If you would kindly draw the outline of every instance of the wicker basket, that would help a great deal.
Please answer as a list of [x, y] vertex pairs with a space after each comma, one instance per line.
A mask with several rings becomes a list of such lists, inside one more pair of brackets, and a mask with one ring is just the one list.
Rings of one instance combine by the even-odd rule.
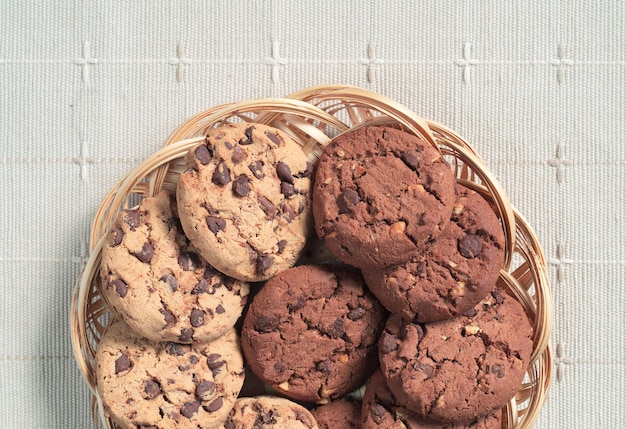
[[392, 126], [423, 137], [440, 150], [452, 167], [459, 182], [478, 191], [490, 201], [502, 224], [505, 235], [505, 263], [498, 280], [524, 307], [534, 328], [534, 347], [529, 368], [521, 389], [506, 407], [504, 428], [527, 428], [532, 426], [545, 402], [552, 375], [552, 355], [549, 343], [552, 324], [551, 297], [544, 256], [536, 237], [527, 222], [510, 204], [494, 175], [473, 148], [454, 132], [439, 124], [421, 118], [397, 103], [372, 92], [349, 86], [321, 86], [306, 89], [281, 99], [260, 99], [216, 106], [189, 119], [170, 135], [163, 147], [118, 182], [104, 198], [93, 220], [90, 237], [90, 257], [79, 278], [74, 291], [71, 312], [72, 340], [77, 363], [93, 395], [91, 404], [95, 427], [99, 427], [98, 419], [105, 427], [116, 428], [115, 424], [103, 416], [97, 393], [93, 362], [98, 343], [112, 316], [100, 290], [99, 266], [104, 235], [119, 211], [136, 205], [142, 197], [154, 195], [163, 189], [174, 191], [178, 176], [185, 168], [182, 159], [188, 150], [203, 140], [208, 130], [228, 122], [249, 122], [262, 123], [281, 129], [299, 143], [311, 161], [315, 161], [323, 149], [334, 136], [347, 130], [366, 125], [381, 125]]

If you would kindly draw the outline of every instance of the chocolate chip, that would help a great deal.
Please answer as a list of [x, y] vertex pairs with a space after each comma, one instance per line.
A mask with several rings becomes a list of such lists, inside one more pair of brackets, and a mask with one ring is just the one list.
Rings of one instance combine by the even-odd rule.
[[294, 179], [292, 175], [290, 167], [285, 163], [281, 161], [279, 161], [276, 166], [276, 172], [278, 177], [281, 181], [293, 184]]
[[[207, 364], [209, 368], [212, 372], [214, 379], [221, 371], [221, 367], [225, 365], [225, 361], [221, 361], [215, 360], [217, 361], [210, 361], [207, 357]], [[220, 355], [216, 355], [219, 356], [218, 358], [222, 356]]]
[[277, 134], [269, 131], [266, 131], [265, 134], [272, 142], [278, 146], [282, 146], [283, 142], [281, 137]]
[[348, 319], [352, 320], [353, 321], [357, 320], [361, 318], [365, 315], [366, 311], [362, 307], [358, 307], [349, 311], [347, 315]]
[[384, 406], [383, 406], [379, 404], [374, 404], [371, 408], [370, 414], [371, 414], [372, 419], [376, 424], [380, 424], [383, 420], [384, 416], [386, 415], [387, 411]]
[[173, 313], [168, 309], [164, 307], [162, 307], [159, 311], [164, 317], [164, 318], [166, 325], [176, 324], [177, 320], [177, 319]]
[[207, 362], [210, 368], [212, 366], [210, 365], [216, 362], [222, 357], [221, 354], [216, 353], [212, 353], [207, 356]]
[[497, 377], [499, 378], [503, 378], [505, 375], [505, 370], [499, 365], [495, 364], [491, 366], [491, 373], [496, 374]]
[[268, 215], [272, 217], [275, 215], [276, 209], [274, 205], [269, 199], [262, 195], [258, 194], [257, 199], [262, 210]]
[[413, 368], [420, 371], [424, 373], [427, 379], [431, 377], [434, 370], [433, 366], [427, 364], [423, 364], [419, 362], [415, 362], [417, 363], [414, 363]]
[[287, 244], [287, 241], [285, 240], [280, 240], [277, 244], [277, 254], [282, 254]]
[[249, 179], [246, 175], [241, 175], [232, 183], [232, 189], [234, 194], [239, 197], [244, 197], [248, 195], [250, 191], [250, 184]]
[[111, 234], [113, 239], [112, 246], [118, 246], [123, 240], [124, 234], [123, 230], [119, 228], [114, 228], [116, 229], [113, 229]]
[[417, 157], [412, 153], [408, 152], [406, 152], [402, 154], [400, 158], [411, 170], [416, 171], [419, 169], [419, 161]]
[[225, 147], [230, 150], [234, 149], [233, 148], [233, 146], [230, 142], [226, 141], [227, 142], [224, 142]]
[[154, 254], [154, 249], [151, 243], [147, 242], [145, 243], [144, 243], [140, 252], [134, 252], [133, 255], [139, 260], [144, 263], [149, 263], [151, 260]]
[[130, 359], [127, 355], [123, 354], [115, 360], [115, 374], [128, 370], [132, 367], [132, 363]]
[[192, 340], [192, 338], [194, 331], [192, 328], [183, 328], [181, 330], [178, 338], [180, 342], [185, 343], [190, 343]]
[[191, 418], [198, 410], [201, 404], [197, 401], [191, 401], [193, 402], [188, 402], [183, 405], [180, 411], [180, 412], [184, 417]]
[[180, 344], [173, 342], [168, 342], [166, 346], [166, 351], [169, 355], [176, 356], [183, 356], [185, 353], [183, 349]]
[[195, 149], [194, 154], [195, 159], [197, 159], [202, 165], [206, 165], [210, 162], [212, 158], [212, 154], [211, 153], [206, 145], [200, 145]]
[[226, 310], [222, 304], [218, 304], [218, 305], [215, 310], [217, 314], [223, 314], [227, 311]]
[[160, 281], [165, 283], [169, 285], [170, 289], [172, 292], [176, 292], [177, 290], [178, 285], [177, 281], [175, 277], [172, 273], [168, 273], [160, 278]]
[[212, 413], [222, 408], [223, 404], [223, 398], [219, 397], [212, 402], [208, 405], [203, 407], [203, 409], [207, 412]]
[[305, 170], [299, 172], [298, 177], [303, 178], [305, 178], [310, 176], [313, 174], [314, 168], [313, 164], [311, 162], [307, 161]]
[[283, 373], [287, 368], [287, 366], [283, 361], [274, 363], [274, 369], [279, 373]]
[[336, 319], [331, 327], [330, 327], [328, 332], [331, 337], [335, 339], [342, 337], [345, 333], [345, 331], [344, 324], [342, 319]]
[[339, 213], [351, 213], [355, 205], [360, 202], [360, 198], [358, 194], [355, 190], [351, 189], [346, 189], [341, 193], [337, 199], [337, 204], [339, 208]]
[[121, 279], [117, 279], [110, 282], [111, 287], [113, 287], [118, 295], [122, 298], [124, 298], [127, 294], [128, 289], [128, 285]]
[[417, 273], [420, 274], [424, 274], [426, 271], [427, 266], [426, 262], [422, 261], [420, 261], [417, 265]]
[[214, 396], [216, 389], [216, 384], [210, 381], [202, 380], [196, 387], [195, 394], [198, 399], [202, 401], [205, 401], [209, 399]]
[[272, 257], [265, 255], [259, 255], [256, 260], [256, 271], [261, 274], [265, 274], [267, 271], [272, 265], [274, 261]]
[[471, 308], [462, 314], [467, 317], [472, 317], [476, 316], [477, 312], [475, 308]]
[[194, 309], [191, 311], [190, 318], [190, 322], [193, 327], [199, 327], [205, 324], [205, 314], [203, 310], [199, 309]]
[[200, 264], [200, 260], [197, 254], [190, 252], [186, 253], [180, 253], [177, 259], [178, 265], [185, 271], [192, 271], [196, 269]]
[[241, 162], [247, 158], [247, 153], [238, 146], [234, 146], [233, 153], [231, 157], [231, 161], [235, 164], [237, 164]]
[[130, 209], [123, 212], [122, 218], [125, 223], [134, 231], [140, 224], [140, 214], [138, 210], [134, 209]]
[[278, 316], [273, 315], [267, 316], [262, 315], [257, 318], [254, 324], [254, 330], [260, 333], [268, 333], [273, 332], [277, 330], [280, 324], [280, 320]]
[[504, 302], [504, 298], [501, 292], [501, 291], [496, 289], [496, 290], [491, 291], [491, 294], [492, 296], [495, 300], [497, 304], [501, 304]]
[[201, 279], [194, 287], [191, 292], [192, 295], [196, 295], [208, 292], [210, 286], [208, 281], [204, 279]]
[[329, 375], [332, 371], [332, 362], [329, 360], [323, 360], [325, 361], [318, 362], [316, 365], [316, 369], [325, 375]]
[[249, 145], [253, 143], [253, 140], [252, 133], [255, 127], [251, 126], [244, 131], [245, 139], [243, 138], [239, 140], [239, 144], [242, 145]]
[[297, 216], [294, 210], [291, 206], [291, 205], [287, 203], [284, 203], [280, 205], [283, 216], [283, 218], [289, 223], [291, 223], [295, 218]]
[[265, 429], [265, 425], [272, 425], [276, 423], [276, 419], [275, 419], [273, 409], [268, 412], [258, 408], [257, 412], [259, 413], [254, 423], [254, 429]]
[[264, 177], [263, 168], [263, 162], [259, 160], [256, 161], [248, 165], [248, 168], [257, 179], [261, 179]]
[[292, 408], [293, 413], [294, 411], [295, 418], [309, 428], [313, 428], [313, 424], [311, 421], [310, 417], [301, 410], [299, 409]]
[[280, 187], [280, 192], [287, 198], [289, 198], [296, 194], [296, 190], [293, 184], [286, 182], [281, 182]]
[[144, 385], [144, 390], [147, 399], [153, 399], [160, 395], [162, 391], [160, 384], [157, 381], [153, 380], [147, 380]]
[[215, 235], [220, 231], [225, 230], [226, 226], [226, 222], [225, 219], [213, 216], [207, 216], [206, 221], [208, 227], [211, 232]]
[[482, 249], [482, 244], [480, 238], [477, 236], [472, 234], [468, 234], [461, 238], [458, 242], [458, 248], [459, 252], [462, 256], [466, 258], [471, 259], [479, 255]]
[[230, 182], [230, 171], [223, 160], [218, 165], [212, 176], [212, 182], [217, 185], [223, 186]]
[[386, 354], [390, 353], [398, 348], [398, 345], [393, 336], [386, 331], [381, 337], [379, 345], [381, 354]]

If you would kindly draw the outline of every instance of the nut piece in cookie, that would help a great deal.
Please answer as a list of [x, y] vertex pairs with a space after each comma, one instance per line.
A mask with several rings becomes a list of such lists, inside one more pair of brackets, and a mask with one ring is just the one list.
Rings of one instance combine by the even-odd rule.
[[295, 264], [312, 229], [311, 190], [313, 168], [300, 146], [282, 131], [265, 125], [245, 123], [224, 125], [209, 132], [204, 143], [189, 151], [186, 159], [188, 167], [180, 176], [177, 188], [178, 208], [183, 229], [200, 254], [215, 268], [231, 277], [246, 281], [258, 281], [265, 280]]
[[303, 265], [292, 268], [277, 275], [268, 281], [254, 298], [245, 317], [242, 329], [242, 346], [249, 366], [259, 378], [289, 398], [314, 403], [324, 403], [343, 396], [361, 386], [377, 365], [376, 345], [386, 317], [384, 308], [367, 289], [358, 270], [334, 266], [314, 265]]
[[154, 341], [172, 341], [186, 343], [194, 341], [211, 341], [231, 329], [242, 313], [249, 293], [248, 283], [231, 278], [217, 271], [202, 258], [184, 235], [178, 219], [174, 196], [162, 191], [155, 196], [142, 199], [137, 208], [121, 211], [102, 250], [101, 275], [104, 295], [114, 310], [130, 327], [143, 336]]
[[457, 198], [450, 221], [440, 236], [425, 246], [422, 252], [414, 256], [407, 262], [383, 269], [363, 269], [363, 275], [369, 287], [385, 307], [393, 313], [401, 314], [405, 319], [420, 322], [429, 322], [451, 318], [461, 314], [474, 306], [486, 296], [494, 286], [504, 261], [504, 236], [502, 228], [496, 215], [486, 200], [479, 193], [457, 184]]
[[437, 421], [465, 423], [470, 422], [478, 415], [485, 415], [501, 408], [518, 392], [528, 366], [532, 348], [532, 327], [520, 303], [500, 289], [496, 287], [484, 300], [461, 316], [447, 320], [422, 324], [403, 321], [399, 315], [391, 315], [380, 338], [379, 353], [382, 372], [390, 389], [399, 403], [422, 417]]
[[343, 262], [361, 268], [381, 268], [404, 262], [414, 255], [418, 254], [426, 243], [439, 236], [449, 221], [455, 198], [455, 181], [452, 171], [439, 152], [425, 141], [414, 135], [392, 128], [368, 126], [347, 132], [336, 137], [323, 152], [317, 167], [313, 195], [313, 211], [317, 235], [324, 240], [329, 249]]
[[232, 328], [216, 340], [200, 344], [188, 345], [170, 342], [154, 342], [139, 336], [122, 321], [116, 319], [102, 337], [95, 356], [95, 369], [97, 390], [103, 406], [104, 414], [121, 427], [128, 428], [148, 427], [189, 429], [221, 427], [236, 401], [244, 380], [243, 358], [236, 329]]

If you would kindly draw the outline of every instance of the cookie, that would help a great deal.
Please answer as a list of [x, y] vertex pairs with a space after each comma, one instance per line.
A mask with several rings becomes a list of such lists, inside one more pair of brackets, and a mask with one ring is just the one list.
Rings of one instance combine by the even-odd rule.
[[206, 262], [189, 242], [183, 232], [177, 217], [174, 197], [161, 191], [157, 196], [144, 198], [137, 208], [121, 211], [102, 250], [101, 275], [104, 295], [107, 301], [130, 327], [143, 336], [154, 341], [173, 341], [187, 343], [194, 341], [211, 341], [232, 328], [243, 311], [249, 291], [248, 283], [233, 279], [217, 271]]
[[382, 306], [367, 289], [358, 270], [344, 267], [319, 265], [301, 265], [282, 272], [268, 281], [253, 299], [245, 316], [242, 328], [242, 345], [247, 363], [259, 378], [284, 395], [292, 399], [314, 403], [323, 403], [341, 397], [361, 386], [377, 365], [377, 341], [385, 322], [386, 312]]
[[436, 149], [417, 136], [392, 128], [368, 126], [359, 128], [340, 135], [333, 140], [321, 155], [317, 168], [313, 194], [313, 209], [316, 231], [335, 255], [345, 263], [361, 268], [372, 267], [380, 268], [404, 262], [421, 250], [425, 243], [437, 237], [449, 222], [455, 199], [455, 180], [451, 169]]
[[311, 410], [311, 413], [317, 422], [320, 429], [356, 429], [360, 428], [360, 423], [361, 405], [359, 401], [348, 399], [341, 399], [317, 407]]
[[520, 303], [497, 287], [483, 301], [463, 315], [453, 319], [423, 324], [404, 322], [399, 315], [392, 315], [388, 320], [380, 340], [379, 349], [381, 368], [389, 386], [399, 403], [423, 417], [439, 421], [470, 422], [478, 415], [485, 415], [503, 407], [519, 390], [528, 365], [533, 346], [531, 325]]
[[479, 193], [457, 184], [457, 200], [454, 206], [450, 222], [439, 237], [426, 245], [422, 252], [414, 256], [407, 262], [381, 270], [363, 269], [363, 275], [369, 287], [385, 307], [393, 313], [397, 313], [406, 319], [421, 322], [428, 322], [452, 318], [473, 307], [489, 293], [497, 281], [500, 269], [504, 262], [504, 236], [502, 228], [496, 215], [487, 202]]
[[284, 398], [271, 396], [259, 396], [255, 397], [243, 398], [238, 399], [222, 428], [229, 429], [318, 429], [318, 426], [314, 418], [308, 410], [302, 406]]
[[153, 342], [137, 335], [121, 320], [112, 324], [100, 341], [95, 358], [95, 370], [98, 394], [101, 399], [104, 413], [123, 428], [146, 428], [157, 427], [161, 429], [177, 428], [210, 429], [222, 426], [235, 402], [244, 378], [243, 360], [238, 337], [234, 328], [212, 342], [190, 345], [168, 342]]
[[204, 258], [219, 271], [238, 279], [248, 281], [259, 281], [267, 279], [293, 265], [298, 258], [312, 229], [311, 190], [313, 167], [298, 144], [281, 131], [261, 124], [230, 124], [209, 131], [204, 143], [191, 150], [186, 159], [189, 168], [180, 175], [177, 188], [177, 200], [181, 222], [186, 234]]
[[455, 423], [445, 423], [429, 421], [400, 405], [386, 383], [384, 377], [380, 371], [376, 371], [367, 382], [361, 413], [361, 429], [501, 429], [502, 410], [498, 410], [483, 417], [475, 417], [473, 421], [467, 424]]

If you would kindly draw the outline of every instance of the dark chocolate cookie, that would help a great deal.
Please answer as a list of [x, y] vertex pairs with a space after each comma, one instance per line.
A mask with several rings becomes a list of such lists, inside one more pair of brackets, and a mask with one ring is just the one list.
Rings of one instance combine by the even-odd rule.
[[384, 377], [380, 371], [376, 371], [367, 382], [363, 402], [361, 418], [361, 429], [501, 429], [502, 410], [498, 410], [486, 416], [478, 416], [471, 422], [467, 424], [458, 423], [445, 423], [430, 421], [401, 406], [387, 385]]
[[361, 402], [349, 399], [341, 399], [317, 407], [311, 410], [312, 415], [314, 416], [320, 429], [360, 429]]
[[340, 397], [361, 386], [377, 365], [376, 344], [386, 319], [386, 311], [366, 287], [358, 270], [333, 266], [313, 265], [302, 265], [280, 273], [268, 281], [254, 298], [245, 317], [242, 329], [242, 343], [245, 356], [251, 368], [263, 381], [290, 398], [303, 401], [321, 403]]
[[470, 422], [478, 415], [485, 415], [503, 407], [519, 390], [532, 352], [532, 327], [520, 303], [497, 287], [484, 300], [461, 316], [447, 320], [422, 324], [403, 321], [399, 315], [391, 315], [379, 342], [379, 352], [381, 368], [389, 386], [399, 403], [421, 416], [438, 421]]
[[427, 244], [422, 252], [412, 257], [408, 262], [380, 270], [364, 268], [362, 271], [367, 284], [383, 305], [393, 313], [397, 313], [406, 319], [421, 322], [428, 322], [452, 318], [471, 308], [484, 298], [495, 285], [504, 260], [504, 236], [502, 228], [495, 213], [487, 202], [479, 193], [457, 184], [457, 200], [454, 206], [451, 221], [438, 238]]
[[329, 249], [342, 261], [358, 267], [384, 267], [404, 262], [421, 250], [424, 244], [438, 236], [449, 221], [455, 199], [455, 180], [451, 170], [438, 151], [420, 138], [397, 129], [371, 126], [359, 128], [336, 137], [323, 152], [318, 165], [315, 180], [313, 198], [314, 202], [313, 211], [317, 235], [326, 242]]

